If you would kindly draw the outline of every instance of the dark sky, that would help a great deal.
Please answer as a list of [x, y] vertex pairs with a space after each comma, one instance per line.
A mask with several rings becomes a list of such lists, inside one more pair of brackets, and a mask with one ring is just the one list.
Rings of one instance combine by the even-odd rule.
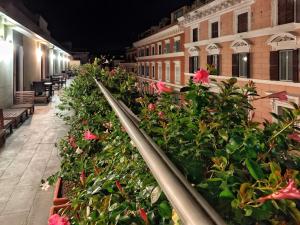
[[49, 29], [56, 40], [60, 42], [67, 41], [72, 41], [74, 48], [79, 48], [86, 49], [92, 52], [116, 52], [131, 44], [137, 38], [138, 34], [148, 29], [150, 26], [158, 24], [161, 18], [168, 16], [173, 11], [186, 4], [190, 4], [192, 0], [22, 0], [25, 4], [32, 12], [40, 14], [49, 22]]

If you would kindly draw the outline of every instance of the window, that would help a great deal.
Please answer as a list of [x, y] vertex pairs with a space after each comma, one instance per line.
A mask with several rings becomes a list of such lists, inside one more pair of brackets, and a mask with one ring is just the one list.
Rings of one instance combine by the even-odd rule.
[[174, 45], [174, 52], [180, 52], [181, 51], [180, 46], [180, 38], [179, 40], [175, 40]]
[[155, 46], [152, 46], [152, 55], [155, 55]]
[[155, 79], [155, 64], [152, 64], [152, 78]]
[[279, 74], [280, 80], [284, 80], [289, 81], [293, 80], [293, 52], [294, 51], [290, 50], [279, 51]]
[[170, 82], [170, 63], [168, 62], [166, 62], [166, 66], [165, 71], [166, 69], [165, 73], [167, 74], [165, 74], [166, 78], [166, 81], [169, 82]]
[[237, 31], [238, 33], [247, 32], [248, 30], [248, 12], [240, 14], [237, 17], [238, 24], [237, 25]]
[[145, 76], [145, 68], [144, 64], [141, 68], [141, 75], [144, 76]]
[[211, 38], [217, 38], [219, 35], [219, 23], [218, 22], [214, 22], [212, 23], [211, 24]]
[[[276, 6], [278, 7], [277, 10], [278, 25], [294, 22], [299, 22], [299, 18], [300, 20], [298, 13], [300, 13], [298, 7], [299, 9], [299, 5], [298, 1], [296, 1], [296, 5], [294, 0], [277, 0], [278, 5]], [[296, 16], [295, 14], [296, 11]]]
[[162, 64], [160, 63], [158, 63], [158, 80], [162, 80]]
[[232, 75], [235, 77], [245, 77], [249, 78], [250, 76], [250, 54], [248, 53], [240, 53], [236, 54], [233, 54], [232, 57]]
[[146, 56], [149, 56], [150, 54], [149, 48], [147, 46], [146, 51]]
[[181, 71], [180, 62], [175, 62], [175, 82], [176, 84], [180, 84], [181, 82]]
[[194, 28], [192, 31], [192, 42], [197, 42], [198, 40], [198, 28]]
[[216, 54], [212, 55], [208, 55], [207, 58], [207, 64], [211, 66], [213, 68], [210, 68], [210, 74], [213, 75], [219, 75], [220, 73], [220, 55]]
[[161, 55], [162, 53], [162, 45], [161, 44], [162, 43], [158, 44], [158, 54]]
[[171, 53], [170, 48], [170, 42], [166, 42], [165, 45], [165, 49], [164, 53], [166, 54]]
[[149, 71], [150, 73], [149, 69], [149, 65], [147, 65], [146, 68], [146, 75], [145, 73], [146, 77], [149, 77]]
[[197, 56], [192, 56], [194, 57], [190, 57], [189, 60], [189, 72], [191, 73], [195, 73], [199, 68], [199, 57]]
[[280, 80], [287, 81], [299, 82], [299, 71], [298, 67], [299, 61], [299, 53], [298, 49], [294, 50], [289, 50], [271, 51], [270, 54], [270, 80], [274, 80], [276, 81]]

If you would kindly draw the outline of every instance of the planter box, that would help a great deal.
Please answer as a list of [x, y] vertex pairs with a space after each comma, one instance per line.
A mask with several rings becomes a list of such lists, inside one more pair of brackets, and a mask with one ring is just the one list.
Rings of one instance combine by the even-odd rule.
[[50, 217], [55, 214], [58, 214], [59, 210], [65, 210], [70, 208], [72, 206], [69, 204], [62, 204], [64, 205], [59, 205], [53, 206], [50, 208], [49, 217]]
[[54, 193], [53, 204], [54, 206], [63, 205], [69, 202], [69, 199], [64, 197], [62, 197], [62, 189], [63, 181], [61, 177], [57, 180], [55, 187]]

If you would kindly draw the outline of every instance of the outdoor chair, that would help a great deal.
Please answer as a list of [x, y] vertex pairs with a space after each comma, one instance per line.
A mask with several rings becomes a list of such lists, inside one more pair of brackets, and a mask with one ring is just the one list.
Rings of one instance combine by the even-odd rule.
[[17, 109], [24, 108], [30, 111], [28, 112], [31, 114], [35, 113], [34, 112], [34, 104], [35, 92], [33, 91], [17, 91], [15, 94], [15, 99], [14, 103], [16, 103], [10, 108]]
[[47, 95], [46, 94], [46, 87], [43, 81], [34, 81], [33, 84], [33, 89], [35, 94], [34, 99], [35, 103], [37, 101], [41, 101], [47, 103], [49, 102], [49, 99]]
[[56, 86], [57, 90], [59, 90], [61, 85], [61, 76], [57, 75], [54, 75], [50, 76], [50, 83], [51, 81], [55, 88]]

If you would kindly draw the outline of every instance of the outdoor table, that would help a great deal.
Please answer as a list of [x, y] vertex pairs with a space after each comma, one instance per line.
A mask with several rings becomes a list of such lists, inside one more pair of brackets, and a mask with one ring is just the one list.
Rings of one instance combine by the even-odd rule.
[[45, 82], [44, 84], [47, 88], [48, 86], [49, 96], [50, 98], [52, 95], [52, 82]]

